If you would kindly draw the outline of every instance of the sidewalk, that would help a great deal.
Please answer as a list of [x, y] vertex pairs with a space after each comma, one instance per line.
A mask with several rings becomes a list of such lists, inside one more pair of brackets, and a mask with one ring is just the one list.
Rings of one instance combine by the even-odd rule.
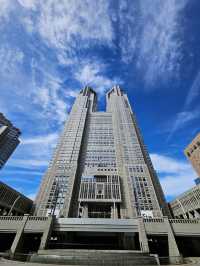
[[[61, 264], [50, 264], [34, 263], [26, 262], [14, 261], [1, 258], [0, 259], [0, 265], [5, 266], [53, 266], [53, 265], [57, 266], [61, 266]], [[192, 259], [187, 259], [191, 261], [191, 263], [187, 264], [181, 264], [181, 266], [190, 266], [188, 265], [200, 266], [200, 258], [190, 258]], [[73, 265], [64, 265], [67, 266], [75, 266]], [[173, 266], [178, 266], [176, 265], [170, 265]], [[77, 264], [76, 266], [78, 266]], [[164, 264], [163, 266], [165, 266]]]

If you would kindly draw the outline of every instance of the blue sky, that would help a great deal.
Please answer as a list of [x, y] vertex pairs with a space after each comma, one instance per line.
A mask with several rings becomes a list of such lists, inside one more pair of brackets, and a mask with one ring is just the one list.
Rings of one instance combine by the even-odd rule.
[[136, 115], [154, 164], [168, 199], [172, 198], [194, 185], [193, 179], [197, 176], [184, 156], [183, 149], [200, 130], [200, 91], [199, 87], [200, 81], [200, 19], [199, 15], [200, 5], [199, 0], [88, 0], [0, 0], [0, 109], [22, 132], [20, 144], [0, 174], [1, 180], [33, 198], [38, 188], [42, 176], [47, 166], [59, 134], [67, 117], [77, 92], [85, 85], [91, 85], [99, 94], [99, 108], [103, 109], [105, 105], [104, 93], [115, 84], [121, 85], [127, 93]]

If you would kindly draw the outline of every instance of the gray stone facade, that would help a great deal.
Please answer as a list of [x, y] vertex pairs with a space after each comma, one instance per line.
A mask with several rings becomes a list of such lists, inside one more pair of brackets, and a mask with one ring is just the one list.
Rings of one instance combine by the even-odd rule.
[[[147, 150], [143, 142], [141, 134], [137, 124], [135, 116], [129, 103], [127, 95], [116, 85], [106, 95], [107, 106], [106, 107], [106, 112], [98, 112], [96, 108], [97, 104], [97, 95], [91, 88], [87, 87], [80, 92], [76, 99], [69, 116], [48, 169], [43, 179], [36, 201], [35, 214], [39, 216], [47, 216], [54, 213], [57, 217], [80, 217], [84, 211], [84, 217], [88, 216], [93, 218], [104, 217], [127, 218], [133, 218], [141, 215], [155, 217], [161, 217], [164, 215], [170, 215], [158, 178], [154, 170]], [[115, 187], [114, 183], [109, 187], [108, 180], [114, 180], [115, 177], [119, 180], [118, 187], [120, 194], [120, 201], [108, 190]], [[85, 187], [91, 196], [81, 200], [79, 196], [85, 179], [89, 180]], [[92, 201], [93, 185], [95, 184], [97, 195]]]
[[170, 206], [174, 217], [176, 218], [193, 219], [199, 219], [200, 217], [200, 185], [197, 185], [183, 193], [170, 202]]

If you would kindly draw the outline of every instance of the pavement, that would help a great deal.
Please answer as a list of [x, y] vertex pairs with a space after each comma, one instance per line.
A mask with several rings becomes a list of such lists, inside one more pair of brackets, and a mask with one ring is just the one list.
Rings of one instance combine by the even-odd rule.
[[[51, 265], [57, 266], [61, 266], [61, 264], [47, 264], [39, 263], [23, 262], [18, 261], [3, 259], [5, 258], [0, 258], [0, 265], [5, 266], [53, 266]], [[200, 258], [188, 258], [185, 260], [189, 263], [185, 264], [181, 264], [181, 266], [187, 266], [191, 265], [196, 266], [200, 266]], [[66, 265], [65, 263], [65, 266], [75, 266], [73, 265]], [[178, 266], [176, 265], [170, 265], [173, 266]], [[161, 265], [164, 266], [166, 265]], [[76, 266], [78, 266], [77, 264]], [[80, 264], [79, 266], [81, 266]]]

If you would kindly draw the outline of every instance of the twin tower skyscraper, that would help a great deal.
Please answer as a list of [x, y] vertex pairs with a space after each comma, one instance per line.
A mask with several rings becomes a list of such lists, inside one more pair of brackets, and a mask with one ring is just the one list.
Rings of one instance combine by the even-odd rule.
[[162, 217], [163, 215], [170, 216], [169, 212], [159, 180], [153, 167], [147, 150], [144, 144], [141, 134], [127, 96], [119, 86], [114, 86], [106, 95], [106, 112], [97, 112], [97, 96], [95, 91], [91, 87], [86, 87], [80, 92], [75, 101], [63, 131], [60, 137], [52, 159], [42, 181], [35, 203], [35, 214], [39, 216], [45, 216], [52, 214], [61, 217], [98, 218], [127, 219], [139, 216], [152, 217]]

